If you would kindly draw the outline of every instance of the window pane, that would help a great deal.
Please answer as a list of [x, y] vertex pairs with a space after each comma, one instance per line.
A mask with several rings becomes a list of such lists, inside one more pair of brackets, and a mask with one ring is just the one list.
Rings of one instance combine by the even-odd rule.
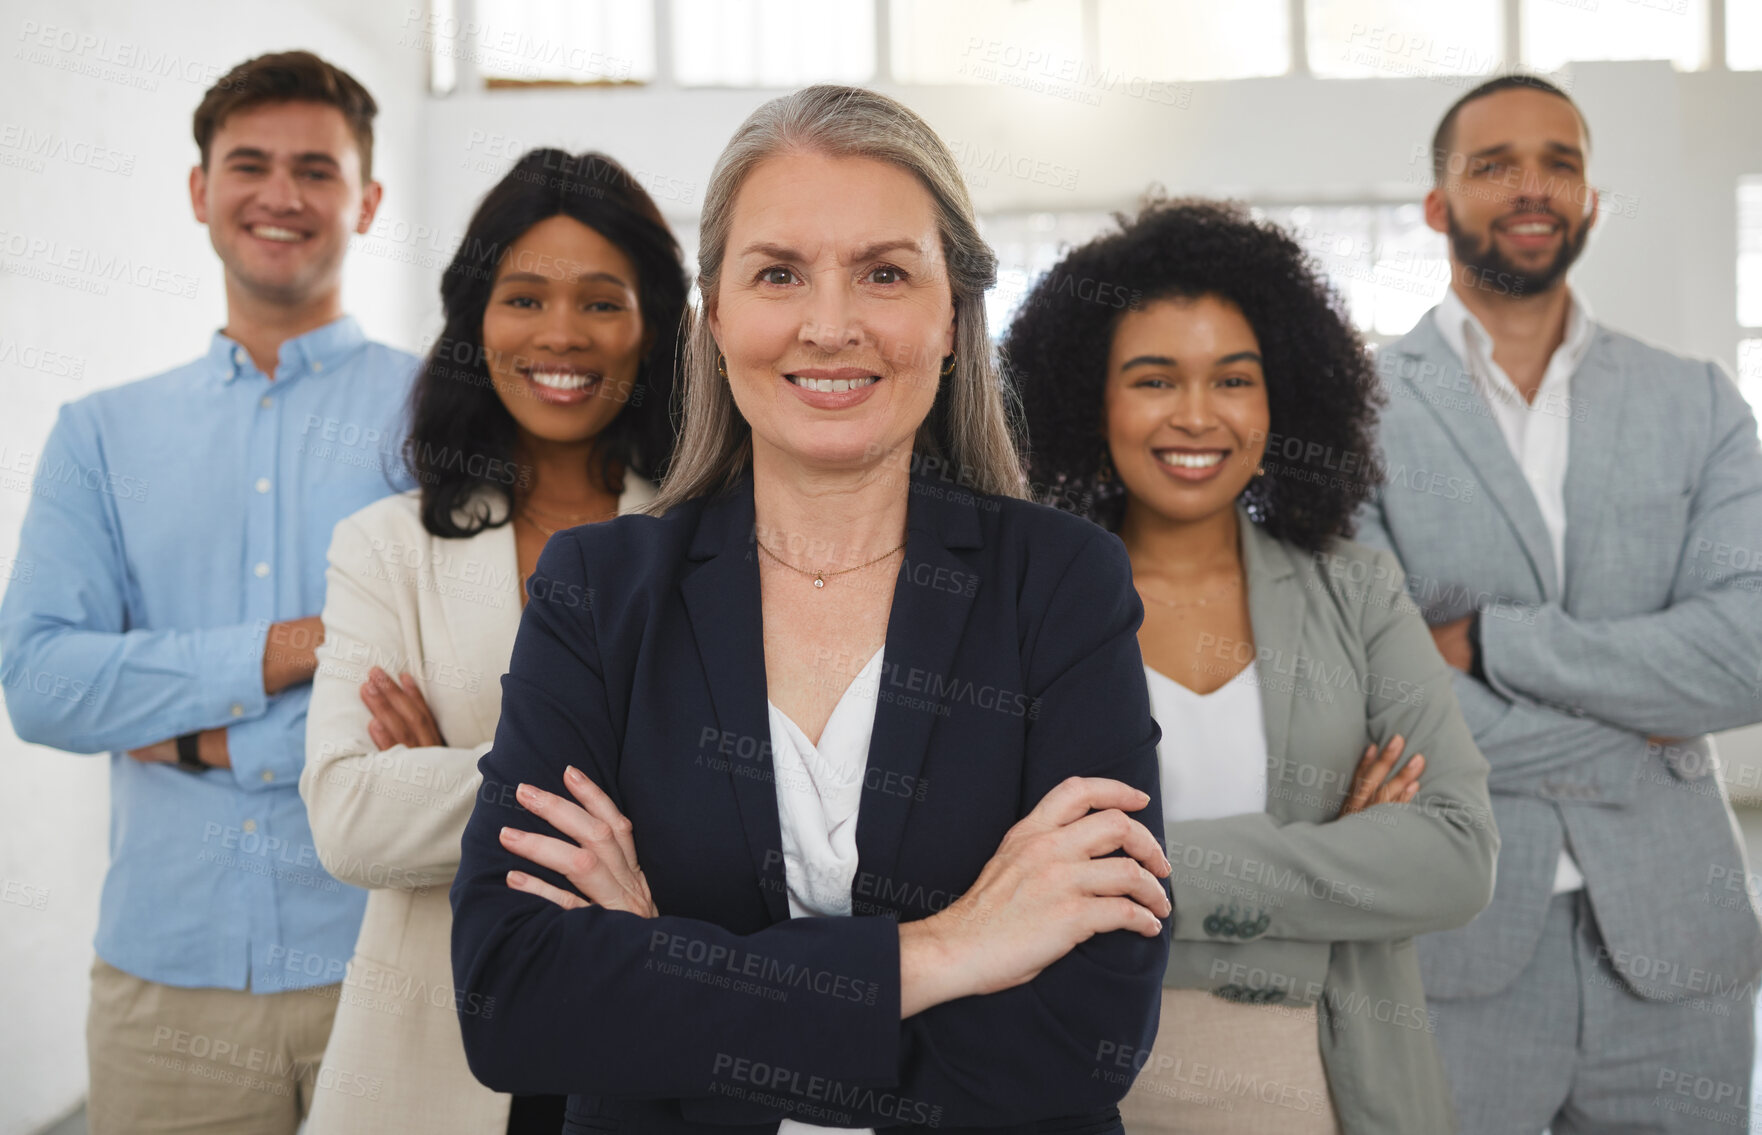
[[1315, 75], [1327, 77], [1385, 77], [1483, 74], [1503, 64], [1503, 24], [1501, 0], [1456, 0], [1419, 4], [1406, 0], [1306, 0], [1306, 11], [1309, 67]]
[[651, 0], [475, 0], [475, 23], [460, 24], [456, 52], [474, 60], [485, 79], [536, 82], [651, 81], [655, 71], [654, 16]]
[[1762, 175], [1739, 178], [1737, 189], [1737, 323], [1747, 327], [1762, 327]]
[[1113, 228], [1112, 216], [1105, 212], [995, 214], [981, 217], [981, 232], [998, 257], [997, 283], [986, 295], [987, 324], [994, 341], [1001, 338], [1032, 284], [1055, 265], [1070, 250]]
[[1679, 70], [1699, 69], [1705, 66], [1708, 31], [1706, 0], [1522, 0], [1522, 30], [1526, 65], [1549, 72], [1572, 60], [1671, 60]]
[[1254, 209], [1255, 214], [1282, 225], [1318, 262], [1332, 285], [1343, 297], [1353, 325], [1365, 335], [1388, 339], [1406, 334], [1426, 311], [1442, 300], [1450, 280], [1445, 238], [1425, 225], [1422, 206], [1415, 204], [1272, 206]]
[[1094, 69], [1083, 61], [1082, 11], [1079, 0], [963, 0], [959, 4], [941, 0], [893, 0], [890, 8], [892, 69], [894, 78], [901, 83], [1000, 83], [1032, 87], [1036, 82], [1067, 86], [1093, 76]]
[[875, 0], [673, 0], [674, 77], [681, 85], [795, 87], [819, 82], [864, 83], [873, 79], [875, 68]]
[[1291, 66], [1288, 0], [1234, 0], [1226, 5], [1211, 0], [1098, 0], [1099, 64], [1104, 73], [1117, 73], [1121, 80], [1212, 80], [1285, 74]]
[[1726, 0], [1726, 32], [1727, 66], [1733, 69], [1751, 70], [1762, 69], [1762, 0]]

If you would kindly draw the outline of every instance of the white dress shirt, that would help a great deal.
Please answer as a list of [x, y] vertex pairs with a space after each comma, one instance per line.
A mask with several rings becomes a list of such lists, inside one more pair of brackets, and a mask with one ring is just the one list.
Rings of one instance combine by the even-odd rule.
[[[852, 912], [852, 888], [858, 860], [856, 838], [858, 815], [876, 709], [884, 646], [876, 652], [842, 694], [815, 746], [795, 722], [776, 706], [767, 701], [790, 917], [849, 916]], [[851, 1135], [873, 1135], [872, 1129], [835, 1129], [784, 1119], [777, 1135], [839, 1130]]]
[[1158, 752], [1164, 821], [1172, 822], [1265, 812], [1267, 803], [1267, 748], [1257, 670], [1251, 661], [1221, 688], [1203, 696], [1150, 667], [1145, 667], [1153, 714], [1163, 732]]
[[[1451, 287], [1436, 312], [1436, 324], [1441, 336], [1462, 362], [1492, 414], [1535, 499], [1550, 538], [1557, 588], [1564, 592], [1564, 537], [1567, 521], [1564, 499], [1564, 486], [1569, 454], [1571, 379], [1591, 344], [1595, 328], [1588, 307], [1570, 290], [1564, 338], [1551, 357], [1533, 401], [1526, 401], [1502, 368], [1493, 359], [1492, 338]], [[1552, 892], [1558, 894], [1580, 889], [1585, 881], [1569, 850], [1562, 848]]]

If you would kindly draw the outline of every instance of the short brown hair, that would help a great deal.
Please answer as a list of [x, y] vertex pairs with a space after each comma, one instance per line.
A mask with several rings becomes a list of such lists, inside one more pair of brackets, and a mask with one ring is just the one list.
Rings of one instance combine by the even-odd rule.
[[1435, 131], [1432, 144], [1434, 183], [1442, 186], [1448, 167], [1449, 150], [1454, 146], [1454, 129], [1459, 112], [1468, 103], [1509, 89], [1530, 89], [1564, 99], [1579, 117], [1588, 147], [1590, 138], [1590, 129], [1582, 111], [1564, 89], [1540, 76], [1527, 73], [1515, 72], [1496, 77], [1480, 84], [1459, 98], [1446, 112]]
[[307, 50], [264, 54], [239, 64], [216, 82], [205, 94], [193, 117], [193, 134], [200, 151], [202, 169], [207, 169], [211, 139], [227, 118], [236, 113], [262, 105], [287, 102], [308, 102], [334, 106], [342, 113], [360, 149], [363, 181], [371, 179], [373, 124], [378, 105], [366, 89], [351, 75]]

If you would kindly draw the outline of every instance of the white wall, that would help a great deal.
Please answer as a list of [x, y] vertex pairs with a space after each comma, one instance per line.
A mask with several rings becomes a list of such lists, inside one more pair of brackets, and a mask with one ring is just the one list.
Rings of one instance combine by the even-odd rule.
[[[224, 317], [218, 264], [187, 207], [185, 175], [195, 156], [188, 118], [213, 77], [249, 54], [296, 46], [312, 48], [356, 74], [382, 104], [375, 167], [388, 192], [379, 225], [351, 254], [345, 300], [373, 336], [414, 350], [439, 327], [437, 281], [474, 203], [526, 145], [605, 150], [642, 174], [681, 231], [692, 231], [710, 164], [736, 124], [769, 93], [731, 90], [476, 91], [468, 76], [456, 96], [435, 101], [423, 94], [428, 61], [408, 35], [405, 3], [303, 0], [247, 6], [210, 0], [136, 6], [123, 0], [0, 0], [0, 164], [0, 220], [0, 469], [29, 468], [61, 402], [195, 357]], [[1113, 90], [1093, 106], [1005, 86], [893, 89], [954, 142], [1051, 163], [1078, 174], [1070, 190], [992, 172], [975, 194], [982, 211], [1111, 209], [1127, 206], [1149, 186], [1275, 202], [1417, 198], [1426, 173], [1422, 151], [1438, 116], [1464, 87], [1422, 79], [1347, 81], [1283, 78], [1181, 87], [1172, 106]], [[1733, 179], [1762, 169], [1762, 74], [1676, 74], [1663, 64], [1602, 64], [1577, 67], [1573, 89], [1594, 127], [1593, 180], [1633, 204], [1630, 215], [1608, 217], [1574, 279], [1604, 321], [1680, 351], [1735, 363]], [[42, 909], [0, 901], [0, 1135], [30, 1131], [72, 1106], [84, 1091], [83, 1018], [99, 882], [104, 868], [107, 803], [103, 763], [24, 745], [0, 727], [7, 791], [0, 795], [0, 883], [48, 893]], [[193, 300], [111, 281], [102, 296], [18, 275], [43, 266], [43, 255], [16, 255], [17, 238], [116, 255], [196, 279]], [[126, 175], [48, 157], [37, 169], [5, 130], [50, 134], [130, 158]], [[0, 580], [12, 566], [27, 496], [0, 490]], [[1762, 729], [1726, 745], [1727, 755], [1762, 763]], [[72, 31], [59, 48], [35, 46], [45, 27]]]
[[[374, 164], [391, 204], [410, 209], [423, 187], [421, 152], [426, 56], [394, 47], [402, 8], [329, 0], [247, 6], [218, 0], [182, 0], [175, 6], [94, 0], [3, 0], [0, 11], [0, 174], [0, 469], [30, 471], [59, 404], [201, 355], [225, 315], [219, 264], [188, 206], [187, 172], [197, 159], [189, 121], [205, 89], [236, 62], [269, 50], [309, 47], [348, 70], [373, 91], [381, 107]], [[85, 1092], [84, 1020], [98, 893], [107, 857], [107, 759], [78, 757], [24, 744], [0, 727], [0, 884], [15, 901], [0, 902], [0, 1135], [33, 1131], [74, 1106]], [[356, 257], [348, 268], [344, 298], [372, 336], [415, 348], [421, 312], [431, 303], [432, 289], [390, 260]], [[120, 258], [195, 281], [193, 299], [109, 280], [102, 295], [21, 276], [77, 248]], [[0, 582], [11, 577], [28, 494], [0, 489]], [[26, 134], [83, 159], [101, 147], [97, 168], [52, 156], [31, 159]], [[57, 247], [29, 252], [34, 242]]]

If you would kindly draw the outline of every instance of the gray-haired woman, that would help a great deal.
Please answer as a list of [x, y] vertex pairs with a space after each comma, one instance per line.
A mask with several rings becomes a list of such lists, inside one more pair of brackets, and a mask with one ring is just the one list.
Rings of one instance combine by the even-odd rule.
[[460, 996], [493, 1001], [495, 1012], [460, 1015], [471, 1070], [496, 1090], [570, 1094], [568, 1131], [760, 1132], [879, 1127], [1114, 1133], [1136, 1055], [1152, 1044], [1168, 940], [1156, 744], [1135, 634], [1142, 615], [1122, 545], [1097, 526], [1027, 502], [1001, 386], [990, 362], [982, 299], [995, 271], [951, 154], [916, 113], [874, 92], [823, 85], [766, 103], [737, 132], [711, 177], [700, 238], [704, 311], [685, 352], [684, 436], [653, 513], [559, 533], [542, 553], [504, 687], [502, 713], [454, 888], [454, 973]]

